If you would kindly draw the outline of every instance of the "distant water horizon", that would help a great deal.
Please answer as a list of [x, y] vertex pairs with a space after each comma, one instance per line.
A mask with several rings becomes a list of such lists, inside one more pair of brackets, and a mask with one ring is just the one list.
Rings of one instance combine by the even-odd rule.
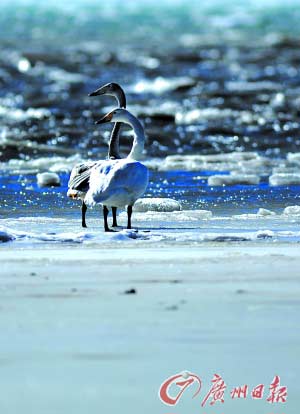
[[132, 42], [136, 40], [143, 40], [150, 45], [158, 41], [162, 36], [167, 34], [166, 42], [175, 42], [181, 33], [202, 33], [218, 35], [226, 39], [236, 33], [250, 33], [255, 37], [268, 33], [280, 33], [292, 36], [299, 35], [300, 6], [298, 0], [251, 0], [243, 2], [236, 0], [213, 0], [208, 3], [201, 3], [197, 1], [172, 0], [164, 0], [157, 2], [152, 0], [130, 1], [112, 0], [108, 2], [100, 2], [96, 0], [78, 0], [63, 2], [54, 1], [40, 2], [36, 0], [2, 0], [0, 8], [0, 40], [12, 40], [17, 37], [20, 44], [24, 41], [38, 41], [44, 44], [54, 42], [60, 38], [62, 42], [81, 41], [96, 38], [106, 39], [111, 38], [121, 43]]

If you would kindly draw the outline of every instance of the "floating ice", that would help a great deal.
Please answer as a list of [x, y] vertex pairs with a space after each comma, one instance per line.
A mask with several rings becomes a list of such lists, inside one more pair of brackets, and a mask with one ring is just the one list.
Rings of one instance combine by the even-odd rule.
[[276, 173], [269, 177], [269, 184], [272, 186], [294, 185], [300, 185], [300, 174], [292, 173], [285, 173], [287, 174], [281, 173]]
[[255, 175], [232, 174], [231, 174], [229, 175], [215, 175], [208, 178], [208, 185], [211, 186], [233, 185], [237, 185], [241, 184], [246, 185], [255, 185], [259, 184], [260, 178], [259, 180], [259, 176]]
[[7, 118], [18, 122], [24, 121], [28, 119], [37, 119], [48, 118], [51, 114], [51, 113], [48, 109], [42, 108], [30, 108], [26, 110], [24, 110], [17, 108], [11, 108], [5, 107], [0, 105], [0, 118], [2, 117], [7, 119]]
[[72, 232], [44, 232], [46, 233], [38, 232], [31, 232], [12, 229], [4, 226], [0, 226], [0, 242], [17, 241], [46, 242], [73, 243], [104, 243], [112, 241], [128, 241], [137, 239], [144, 240], [148, 240], [151, 234], [150, 232], [130, 230], [125, 229], [115, 233], [95, 232], [88, 231]]
[[247, 82], [245, 81], [229, 81], [227, 82], [226, 83], [226, 87], [229, 91], [234, 92], [240, 92], [247, 93], [265, 91], [277, 91], [282, 89], [282, 85], [279, 83], [268, 81]]
[[156, 211], [161, 212], [167, 212], [178, 211], [182, 210], [182, 206], [181, 205], [178, 201], [168, 198], [144, 198], [137, 200], [134, 206], [134, 210], [138, 212]]
[[194, 80], [188, 77], [166, 78], [158, 77], [153, 80], [149, 81], [150, 80], [142, 80], [138, 82], [134, 85], [127, 89], [131, 91], [138, 94], [143, 93], [147, 93], [162, 94], [168, 91], [172, 91], [177, 89], [180, 87], [194, 86], [195, 82]]
[[300, 152], [296, 153], [288, 153], [287, 158], [288, 161], [292, 163], [300, 164]]
[[289, 206], [284, 209], [283, 214], [286, 215], [298, 215], [296, 216], [300, 215], [300, 206], [296, 205], [294, 206]]
[[83, 75], [78, 73], [72, 73], [57, 67], [49, 70], [49, 66], [47, 69], [47, 74], [48, 78], [56, 82], [66, 83], [73, 84], [82, 83], [86, 80], [86, 76]]
[[232, 153], [208, 155], [172, 155], [168, 156], [157, 166], [160, 171], [176, 170], [195, 171], [205, 170], [208, 171], [231, 171], [235, 170], [239, 172], [252, 171], [257, 174], [258, 170], [264, 171], [269, 169], [272, 165], [272, 161], [254, 152], [232, 152]]
[[51, 172], [46, 172], [42, 173], [38, 173], [37, 176], [37, 182], [40, 188], [41, 187], [60, 186], [60, 178], [58, 174]]
[[81, 161], [80, 155], [76, 154], [75, 155], [68, 157], [55, 156], [51, 157], [38, 157], [40, 158], [26, 160], [14, 159], [9, 160], [7, 163], [0, 163], [0, 169], [4, 171], [18, 172], [41, 172], [45, 171], [56, 172], [70, 172], [75, 165]]
[[175, 114], [175, 120], [177, 124], [192, 124], [204, 121], [223, 119], [234, 118], [242, 119], [245, 123], [252, 123], [256, 115], [254, 115], [248, 111], [239, 111], [226, 108], [222, 109], [218, 108], [206, 108], [202, 109], [195, 109], [185, 112], [182, 111], [182, 109]]
[[[208, 210], [181, 210], [179, 211], [168, 211], [170, 212], [162, 211], [156, 211], [136, 212], [135, 215], [136, 219], [140, 221], [145, 221], [174, 222], [179, 222], [196, 221], [210, 219], [212, 216], [212, 212]], [[126, 217], [126, 213], [122, 212], [119, 217]]]
[[276, 215], [276, 213], [270, 210], [262, 208], [259, 208], [258, 212], [257, 213], [258, 216], [272, 216]]

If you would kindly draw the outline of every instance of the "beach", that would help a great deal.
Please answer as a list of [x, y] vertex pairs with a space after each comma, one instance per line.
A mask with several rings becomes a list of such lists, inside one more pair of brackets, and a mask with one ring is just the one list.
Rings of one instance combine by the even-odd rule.
[[[3, 334], [1, 342], [1, 411], [10, 413], [25, 412], [37, 413], [90, 412], [107, 411], [170, 413], [170, 407], [163, 405], [158, 398], [159, 386], [171, 375], [187, 370], [200, 376], [203, 382], [203, 389], [199, 397], [193, 400], [188, 392], [171, 412], [206, 412], [200, 405], [215, 373], [221, 375], [228, 387], [224, 403], [207, 408], [207, 412], [242, 413], [296, 412], [298, 395], [297, 381], [299, 344], [298, 316], [299, 308], [299, 269], [300, 261], [298, 245], [252, 245], [210, 243], [206, 246], [134, 248], [120, 246], [116, 248], [72, 247], [1, 249], [1, 309], [0, 324]], [[288, 402], [271, 405], [264, 400], [232, 400], [229, 391], [233, 386], [247, 384], [250, 388], [262, 382], [268, 386], [275, 375], [280, 375], [282, 384], [288, 386]]]

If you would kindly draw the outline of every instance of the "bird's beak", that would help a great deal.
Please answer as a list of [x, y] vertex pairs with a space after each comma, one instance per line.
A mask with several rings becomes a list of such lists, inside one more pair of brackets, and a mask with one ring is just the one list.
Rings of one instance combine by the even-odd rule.
[[110, 122], [113, 116], [113, 114], [112, 113], [108, 113], [108, 114], [104, 116], [104, 117], [99, 120], [94, 123], [96, 124], [101, 124], [105, 123]]
[[101, 87], [88, 95], [91, 97], [94, 96], [102, 95], [106, 94], [107, 90], [107, 85], [105, 85]]

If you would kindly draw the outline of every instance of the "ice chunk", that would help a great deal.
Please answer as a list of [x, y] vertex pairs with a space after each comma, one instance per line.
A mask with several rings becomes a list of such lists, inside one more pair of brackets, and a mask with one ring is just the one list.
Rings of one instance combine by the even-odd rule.
[[20, 122], [24, 121], [28, 119], [41, 119], [50, 117], [51, 113], [48, 109], [42, 108], [30, 108], [26, 110], [24, 110], [17, 108], [8, 108], [0, 105], [0, 118], [6, 118], [10, 119], [14, 121]]
[[230, 92], [255, 93], [265, 91], [271, 92], [281, 90], [282, 86], [280, 83], [279, 83], [268, 81], [249, 82], [243, 81], [230, 81], [226, 82], [226, 87]]
[[247, 172], [258, 174], [258, 170], [264, 172], [269, 170], [273, 163], [272, 161], [254, 152], [231, 152], [233, 153], [208, 155], [171, 155], [166, 157], [164, 161], [157, 165], [160, 171], [176, 170], [195, 171], [205, 170], [208, 171], [230, 171]]
[[285, 173], [287, 174], [281, 173], [277, 173], [272, 175], [269, 177], [269, 184], [272, 186], [293, 185], [300, 185], [300, 174], [292, 173]]
[[58, 174], [50, 172], [47, 172], [43, 173], [38, 173], [37, 176], [37, 182], [40, 188], [41, 187], [60, 186], [60, 178]]
[[245, 123], [252, 123], [257, 116], [248, 111], [239, 111], [226, 108], [223, 109], [211, 107], [213, 108], [195, 109], [184, 112], [181, 110], [177, 112], [175, 116], [175, 120], [177, 124], [193, 124], [198, 123], [202, 121], [211, 121], [231, 118], [241, 120]]
[[[170, 212], [162, 211], [153, 211], [139, 212], [135, 212], [135, 218], [140, 221], [148, 221], [177, 222], [182, 222], [204, 220], [210, 219], [212, 216], [212, 212], [208, 210], [181, 210], [179, 211], [168, 211]], [[124, 217], [128, 216], [123, 211], [120, 215], [120, 217]]]
[[190, 87], [195, 85], [195, 81], [191, 78], [184, 76], [185, 77], [169, 78], [158, 77], [153, 80], [142, 80], [131, 86], [127, 89], [130, 91], [138, 94], [142, 93], [146, 93], [161, 94], [170, 91], [178, 90], [176, 89], [183, 87]]
[[294, 206], [289, 206], [284, 209], [283, 214], [286, 215], [298, 215], [296, 216], [300, 215], [300, 206], [296, 205]]
[[42, 171], [58, 172], [62, 171], [66, 172], [70, 172], [76, 163], [83, 162], [78, 154], [74, 155], [69, 157], [56, 156], [50, 157], [41, 157], [34, 159], [23, 160], [19, 159], [12, 159], [5, 163], [0, 163], [0, 169], [4, 171], [11, 171], [16, 173], [23, 172], [27, 173], [29, 172], [44, 172]]
[[296, 153], [288, 153], [287, 158], [288, 161], [292, 163], [300, 164], [300, 152]]
[[156, 211], [163, 212], [167, 212], [178, 211], [182, 210], [182, 208], [181, 204], [177, 201], [173, 199], [167, 198], [143, 198], [137, 200], [134, 206], [134, 210], [138, 212]]
[[259, 184], [260, 179], [259, 176], [255, 175], [233, 174], [229, 174], [231, 175], [215, 175], [208, 178], [208, 185], [211, 186], [233, 185], [237, 185], [241, 184], [248, 185], [255, 185]]
[[258, 212], [257, 213], [258, 216], [272, 216], [276, 215], [276, 213], [270, 210], [262, 208], [259, 208]]

